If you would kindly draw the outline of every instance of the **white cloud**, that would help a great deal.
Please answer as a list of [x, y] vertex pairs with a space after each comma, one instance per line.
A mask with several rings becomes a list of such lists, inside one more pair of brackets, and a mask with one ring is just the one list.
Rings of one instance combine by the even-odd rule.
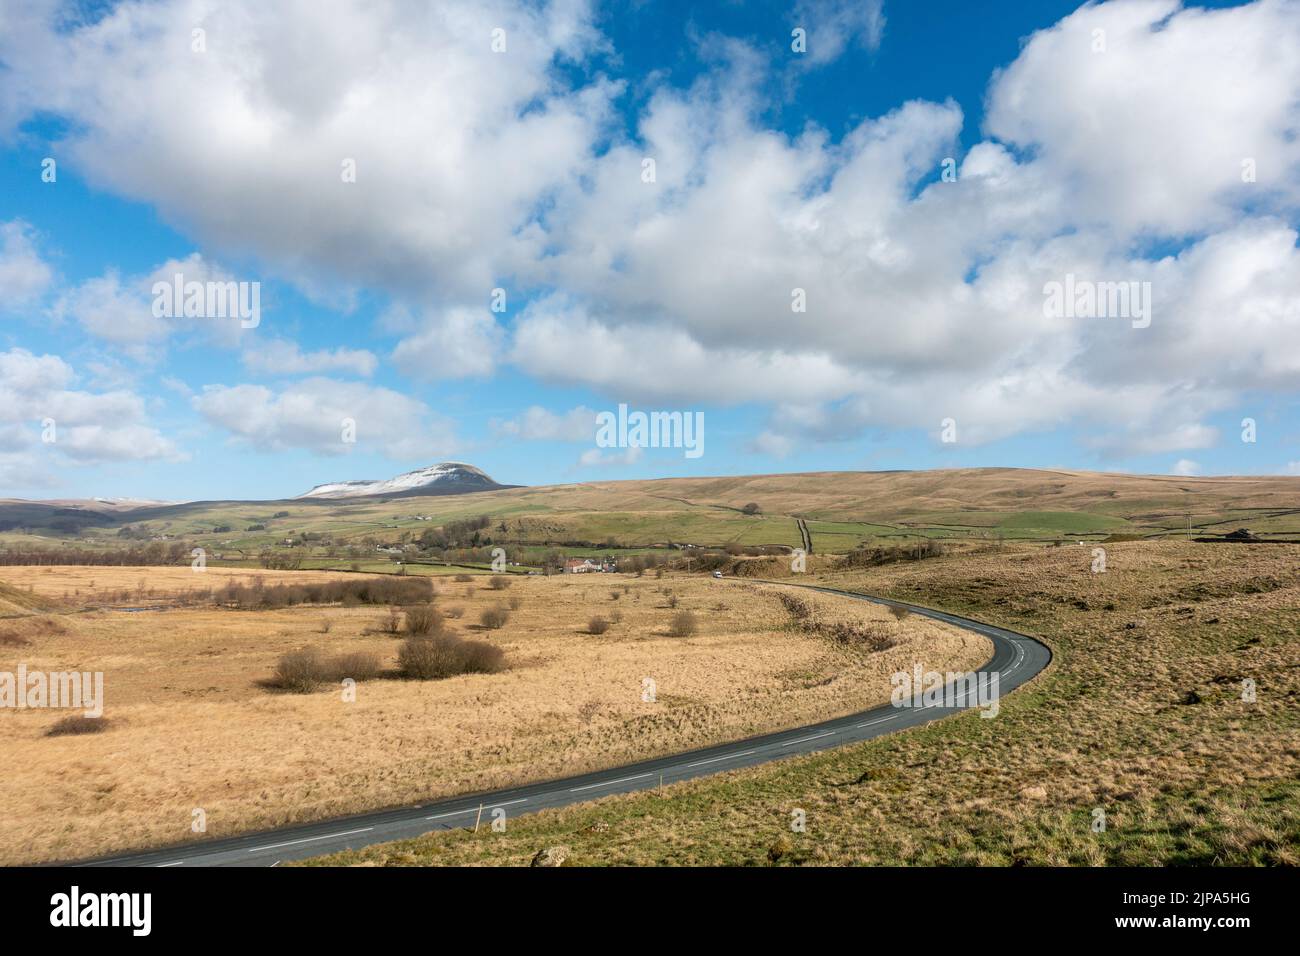
[[750, 444], [750, 450], [758, 454], [780, 459], [787, 457], [793, 450], [794, 443], [791, 437], [765, 429], [756, 436]]
[[624, 467], [633, 465], [640, 461], [643, 456], [643, 449], [638, 446], [633, 446], [621, 451], [605, 451], [595, 448], [583, 452], [579, 457], [578, 464], [583, 467]]
[[[561, 81], [555, 62], [582, 59], [600, 40], [584, 0], [528, 4], [497, 0], [351, 0], [331, 4], [177, 1], [121, 4], [94, 22], [69, 26], [51, 5], [44, 14], [10, 15], [0, 37], [0, 58], [10, 71], [0, 97], [0, 127], [43, 109], [72, 119], [61, 162], [98, 185], [156, 206], [164, 219], [217, 252], [257, 257], [279, 273], [321, 293], [364, 285], [460, 305], [483, 301], [503, 270], [540, 253], [539, 236], [526, 228], [540, 200], [577, 173], [608, 116], [619, 87], [602, 79], [574, 92]], [[206, 30], [206, 53], [190, 52], [190, 33], [197, 26]], [[493, 53], [491, 32], [505, 30], [507, 52]], [[355, 160], [356, 182], [343, 182], [343, 161]]]
[[42, 296], [52, 281], [52, 270], [37, 250], [31, 229], [24, 221], [17, 219], [0, 223], [0, 311], [12, 311], [32, 303]]
[[225, 347], [234, 347], [252, 330], [243, 328], [241, 317], [186, 318], [154, 315], [153, 286], [159, 282], [172, 284], [176, 275], [181, 275], [185, 283], [256, 281], [251, 279], [238, 279], [220, 266], [195, 253], [182, 260], [167, 260], [148, 274], [124, 278], [115, 270], [82, 282], [61, 295], [54, 308], [56, 319], [73, 319], [90, 335], [123, 349], [138, 360], [157, 356], [155, 346], [173, 335], [184, 335], [196, 340]]
[[363, 377], [370, 377], [375, 371], [379, 361], [369, 350], [344, 348], [303, 352], [297, 343], [283, 339], [249, 340], [241, 354], [241, 360], [246, 369], [256, 373], [273, 376], [291, 376], [336, 371], [346, 372]]
[[419, 330], [399, 343], [392, 356], [394, 364], [410, 376], [427, 380], [454, 379], [487, 376], [495, 369], [495, 356], [499, 350], [502, 334], [488, 309], [452, 308], [429, 314], [418, 325]]
[[575, 442], [593, 440], [596, 429], [596, 411], [581, 405], [563, 413], [556, 413], [539, 406], [531, 406], [520, 416], [511, 420], [491, 422], [491, 427], [498, 435], [525, 440]]
[[[659, 85], [626, 136], [610, 120], [618, 87], [603, 80], [573, 88], [552, 68], [559, 58], [582, 59], [602, 43], [585, 3], [303, 4], [129, 3], [89, 26], [55, 29], [35, 13], [6, 13], [0, 56], [10, 70], [0, 98], [0, 121], [16, 122], [40, 108], [70, 120], [65, 161], [96, 184], [147, 202], [217, 255], [251, 256], [315, 294], [374, 285], [411, 313], [391, 358], [408, 375], [440, 379], [491, 375], [504, 358], [547, 383], [587, 385], [614, 399], [673, 405], [762, 402], [775, 409], [761, 441], [773, 450], [801, 435], [832, 441], [873, 427], [934, 429], [944, 416], [957, 419], [963, 445], [1075, 424], [1098, 454], [1165, 454], [1209, 446], [1216, 434], [1203, 420], [1252, 387], [1294, 392], [1300, 367], [1300, 263], [1294, 226], [1300, 179], [1300, 4], [1268, 1], [1221, 10], [1182, 9], [1172, 0], [1089, 5], [1026, 40], [1014, 61], [990, 80], [984, 139], [961, 156], [962, 112], [955, 103], [907, 102], [836, 137], [811, 125], [794, 137], [761, 125], [764, 58], [735, 40], [722, 44], [722, 60], [684, 90]], [[1042, 286], [1071, 273], [1096, 281], [1151, 281], [1154, 315], [1146, 330], [1117, 319], [1045, 319]], [[880, 6], [832, 1], [805, 5], [813, 51], [836, 57], [848, 43], [879, 43]], [[157, 341], [153, 325], [122, 319], [125, 281], [105, 277], [69, 310], [94, 334], [126, 344]], [[550, 290], [515, 317], [509, 338], [483, 305], [494, 286]], [[183, 41], [196, 23], [208, 29], [208, 52], [196, 56]], [[506, 27], [510, 53], [490, 52], [490, 27]], [[957, 182], [938, 182], [943, 158], [961, 157]], [[357, 160], [357, 183], [340, 182], [342, 159]], [[641, 181], [644, 156], [656, 159], [657, 182]], [[1254, 159], [1258, 182], [1242, 183], [1242, 160]], [[1106, 52], [1092, 52], [1093, 30], [1105, 30]], [[791, 311], [793, 290], [806, 295], [807, 312]], [[1140, 250], [1168, 247], [1177, 255], [1147, 258]]]
[[[310, 378], [276, 391], [260, 385], [208, 385], [191, 402], [207, 422], [228, 432], [232, 437], [263, 450], [305, 449], [322, 454], [343, 455], [355, 450], [374, 450], [392, 459], [432, 461], [446, 457], [457, 450], [452, 424], [422, 403], [387, 388], [323, 378]], [[348, 422], [354, 423], [355, 443], [346, 442]]]
[[1201, 465], [1198, 463], [1189, 459], [1184, 458], [1178, 460], [1171, 468], [1170, 474], [1178, 476], [1188, 477], [1201, 475]]
[[[1294, 54], [1300, 39], [1300, 9], [1293, 3], [1264, 1], [1222, 10], [1181, 9], [1177, 0], [1135, 0], [1086, 6], [1029, 39], [1014, 63], [996, 77], [990, 91], [986, 129], [995, 137], [1038, 152], [1038, 164], [1053, 181], [1067, 184], [1071, 195], [1070, 221], [1098, 223], [1125, 233], [1146, 231], [1175, 236], [1229, 224], [1246, 203], [1280, 201], [1293, 211], [1300, 194], [1300, 139], [1293, 134], [1300, 122], [1300, 60]], [[1243, 159], [1255, 160], [1258, 181], [1249, 185], [1241, 181]], [[1104, 30], [1105, 52], [1093, 52], [1093, 30]]]
[[94, 392], [74, 388], [77, 376], [72, 367], [56, 355], [36, 355], [19, 348], [0, 353], [0, 442], [6, 451], [0, 456], [0, 486], [49, 485], [52, 474], [66, 467], [107, 462], [148, 460], [179, 461], [186, 456], [150, 422], [143, 399], [124, 389]]
[[837, 59], [851, 43], [872, 51], [879, 47], [886, 22], [883, 11], [883, 0], [800, 0], [794, 5], [793, 24], [807, 30], [807, 49], [804, 55], [810, 64], [820, 65]]

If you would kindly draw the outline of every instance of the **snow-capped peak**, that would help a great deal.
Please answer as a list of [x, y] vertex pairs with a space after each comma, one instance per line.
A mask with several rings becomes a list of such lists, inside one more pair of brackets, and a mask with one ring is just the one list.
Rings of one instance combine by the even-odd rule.
[[457, 462], [444, 462], [382, 480], [354, 480], [317, 485], [299, 498], [341, 498], [411, 494], [451, 494], [463, 492], [490, 490], [501, 486], [481, 470], [469, 464]]

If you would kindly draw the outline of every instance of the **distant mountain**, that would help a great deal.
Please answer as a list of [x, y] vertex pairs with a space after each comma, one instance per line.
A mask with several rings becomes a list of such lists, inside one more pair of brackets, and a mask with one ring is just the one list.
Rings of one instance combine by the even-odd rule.
[[483, 471], [471, 465], [457, 462], [444, 462], [382, 480], [353, 480], [319, 485], [297, 498], [302, 499], [336, 499], [383, 496], [394, 497], [400, 496], [449, 495], [493, 490], [509, 487], [497, 483]]

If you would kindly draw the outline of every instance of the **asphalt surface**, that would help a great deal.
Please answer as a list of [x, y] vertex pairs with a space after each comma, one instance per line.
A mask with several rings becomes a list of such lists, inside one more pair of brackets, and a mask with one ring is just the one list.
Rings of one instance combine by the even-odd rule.
[[[77, 864], [92, 866], [262, 866], [422, 835], [429, 831], [492, 825], [493, 811], [499, 808], [508, 819], [547, 808], [561, 807], [615, 794], [628, 793], [866, 740], [928, 723], [979, 704], [947, 693], [943, 703], [924, 707], [883, 705], [867, 711], [811, 725], [568, 778], [269, 831], [100, 858]], [[917, 614], [982, 634], [992, 641], [995, 653], [980, 672], [999, 674], [999, 696], [1004, 696], [1039, 673], [1052, 659], [1047, 647], [1031, 637], [962, 617], [914, 605], [832, 589], [804, 585], [811, 589], [908, 609]]]

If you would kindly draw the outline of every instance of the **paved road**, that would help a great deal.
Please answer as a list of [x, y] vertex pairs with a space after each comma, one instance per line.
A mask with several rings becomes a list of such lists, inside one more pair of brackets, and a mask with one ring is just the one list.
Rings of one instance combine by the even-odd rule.
[[[510, 818], [547, 808], [560, 807], [614, 794], [628, 793], [686, 780], [869, 739], [930, 722], [975, 705], [959, 699], [949, 706], [895, 708], [890, 703], [864, 712], [808, 726], [563, 779], [271, 831], [85, 861], [84, 866], [261, 866], [420, 835], [433, 830], [472, 827], [481, 810], [483, 826], [490, 826], [494, 810], [500, 808]], [[913, 612], [982, 634], [992, 641], [995, 652], [982, 671], [999, 673], [999, 692], [1003, 696], [1038, 674], [1052, 659], [1049, 649], [1033, 638], [983, 623], [923, 607], [826, 588], [806, 586], [816, 590], [909, 609]]]

